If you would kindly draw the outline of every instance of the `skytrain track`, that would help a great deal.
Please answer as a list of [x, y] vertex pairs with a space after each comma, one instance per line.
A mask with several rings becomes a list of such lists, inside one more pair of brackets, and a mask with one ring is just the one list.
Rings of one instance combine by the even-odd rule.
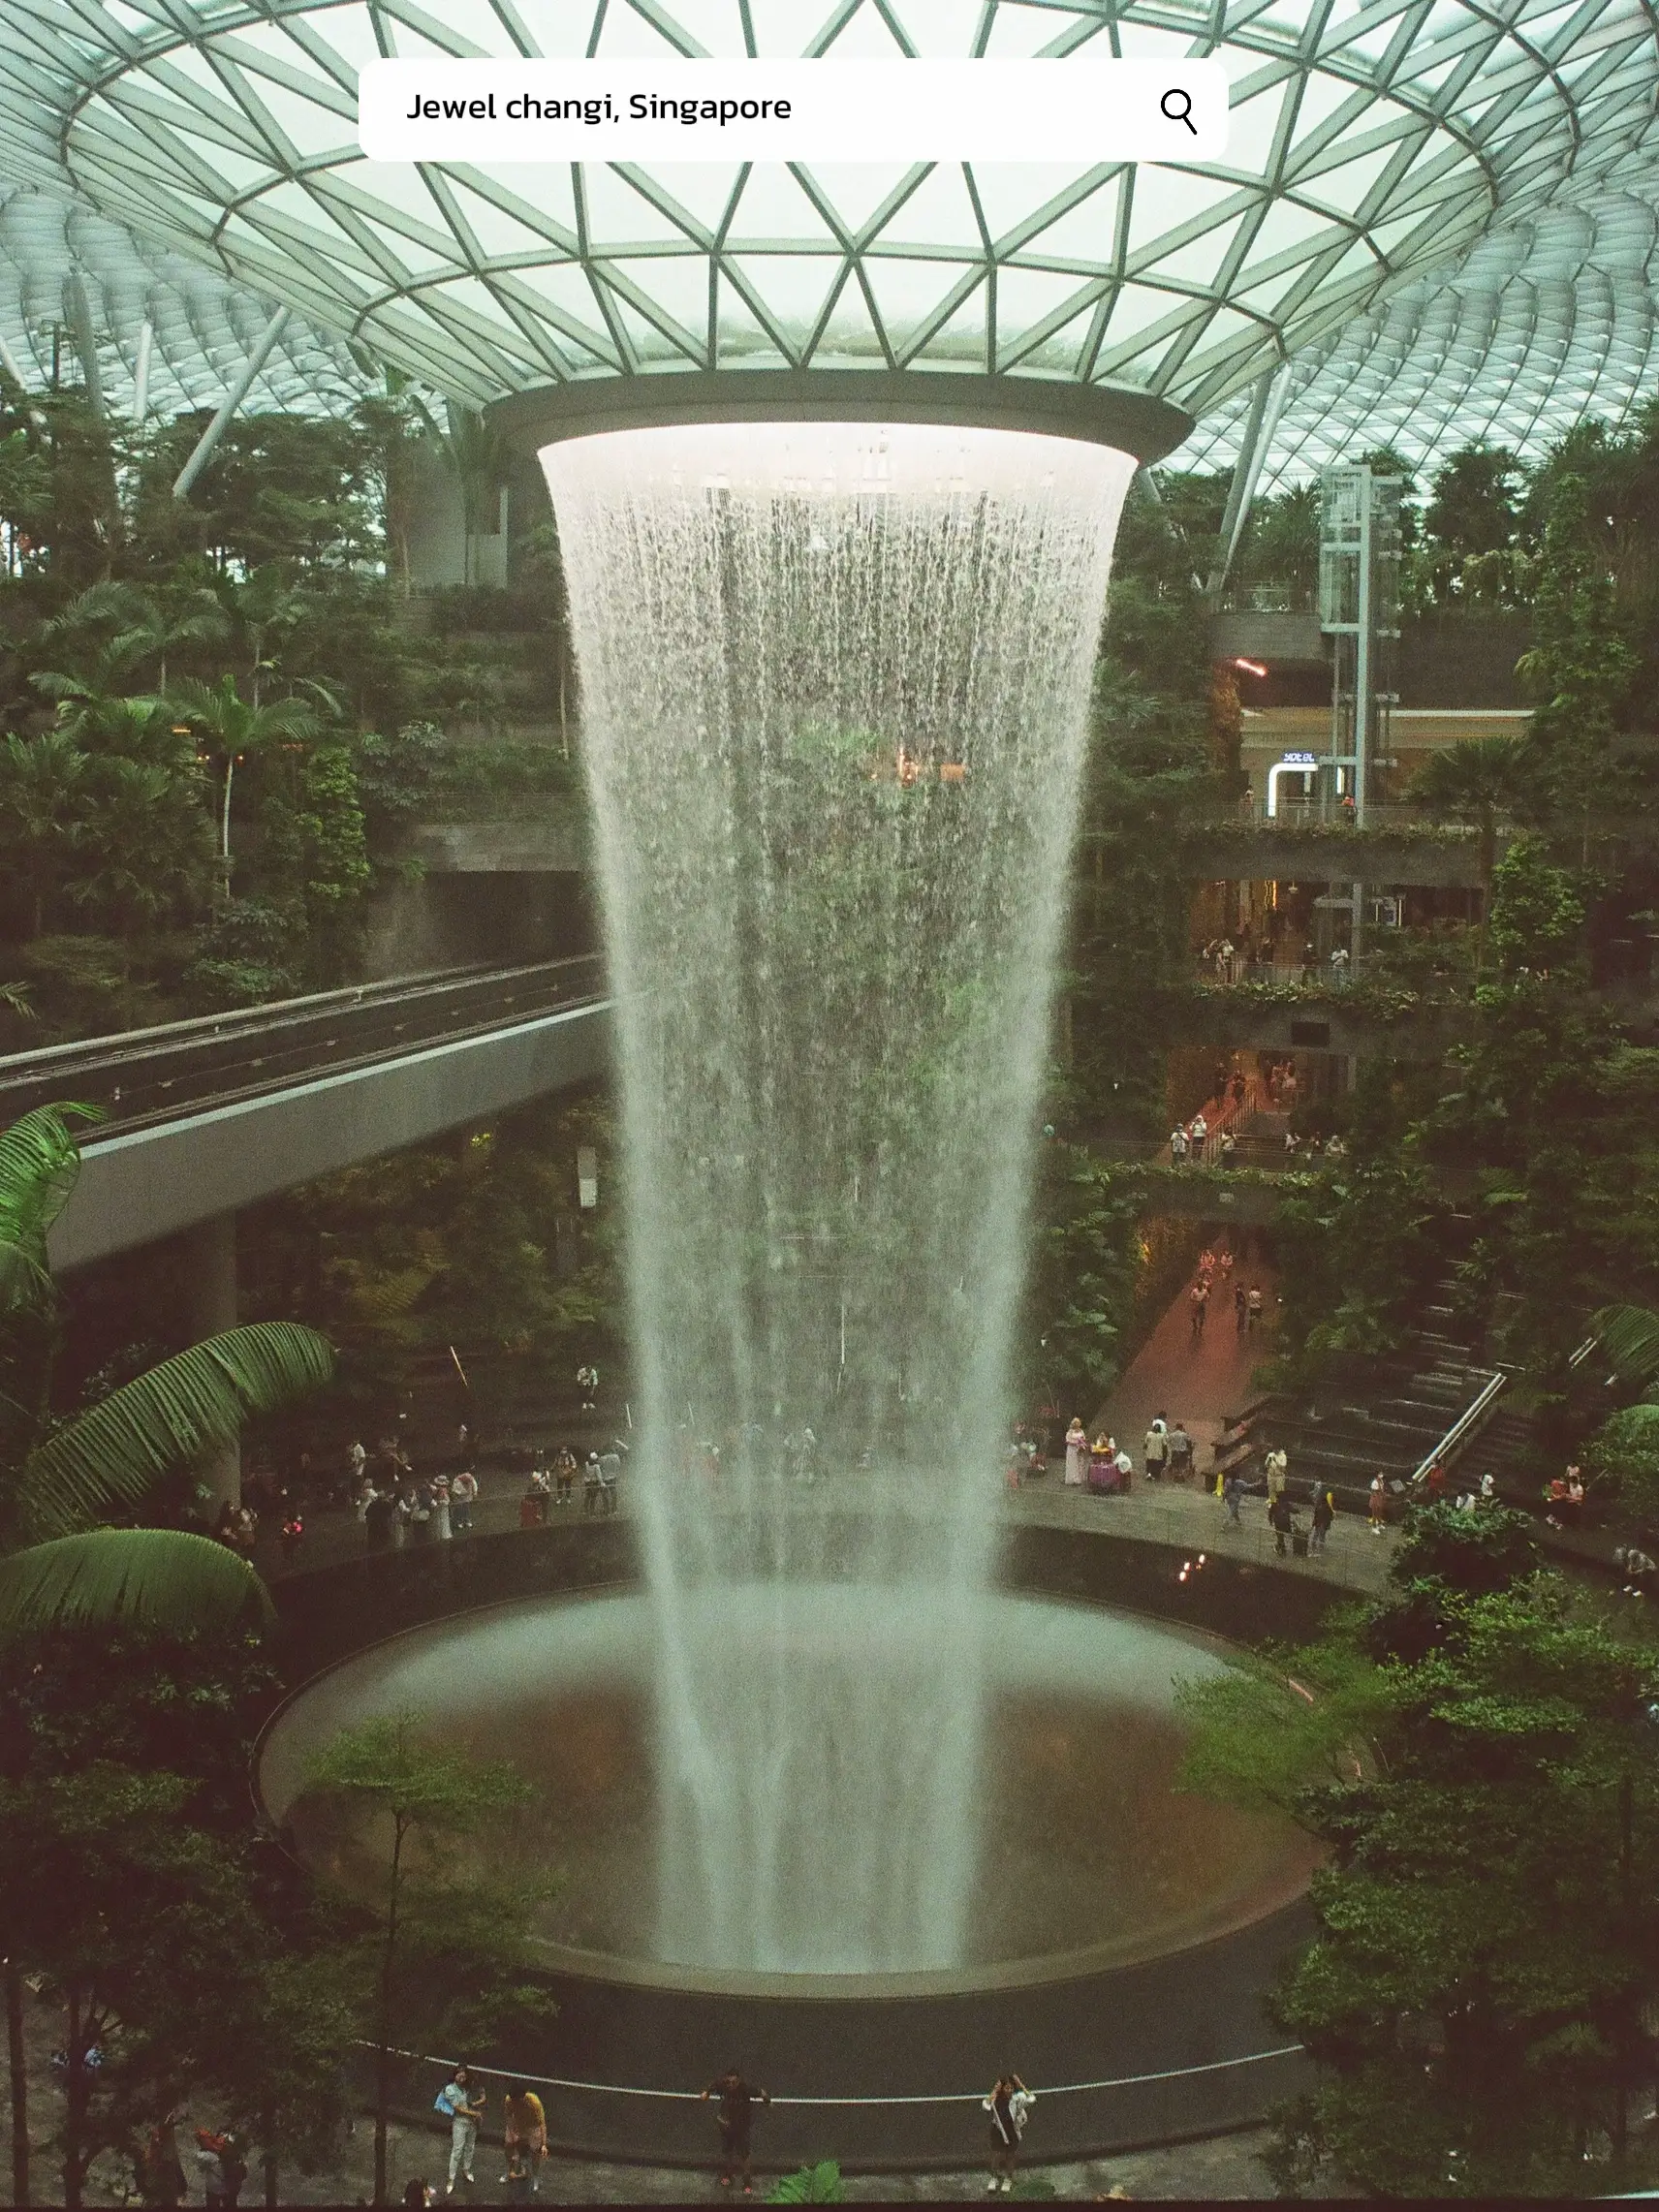
[[549, 1013], [593, 1002], [605, 996], [604, 963], [600, 955], [580, 955], [514, 968], [444, 970], [0, 1057], [0, 1127], [42, 1105], [75, 1101], [98, 1107], [105, 1117], [89, 1141], [294, 1087], [322, 1075], [403, 1057], [428, 1045], [502, 1030]]

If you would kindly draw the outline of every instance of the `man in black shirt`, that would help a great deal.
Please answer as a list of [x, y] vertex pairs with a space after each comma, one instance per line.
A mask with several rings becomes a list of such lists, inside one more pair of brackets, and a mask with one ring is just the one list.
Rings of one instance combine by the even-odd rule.
[[740, 2169], [744, 2194], [752, 2195], [751, 2159], [752, 2108], [755, 2103], [769, 2104], [769, 2093], [745, 2081], [736, 2067], [731, 2067], [702, 2093], [703, 2101], [718, 2100], [718, 2122], [722, 2137], [724, 2168], [720, 2176], [721, 2187], [732, 2187], [735, 2169]]

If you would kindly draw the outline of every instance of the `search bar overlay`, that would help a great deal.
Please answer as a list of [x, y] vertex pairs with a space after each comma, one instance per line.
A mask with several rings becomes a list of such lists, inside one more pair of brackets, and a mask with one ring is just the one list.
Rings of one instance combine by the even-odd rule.
[[1217, 60], [1161, 62], [1075, 55], [1064, 59], [694, 60], [378, 59], [365, 64], [359, 78], [360, 143], [370, 160], [521, 163], [582, 161], [1110, 163], [1214, 161], [1226, 149], [1229, 105], [1227, 76]]

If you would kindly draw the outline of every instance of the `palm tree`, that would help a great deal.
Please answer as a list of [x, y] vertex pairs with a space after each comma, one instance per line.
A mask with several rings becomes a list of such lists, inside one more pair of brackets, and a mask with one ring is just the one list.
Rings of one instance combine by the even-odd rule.
[[235, 763], [247, 754], [261, 752], [280, 741], [310, 739], [320, 728], [317, 713], [299, 699], [288, 698], [263, 705], [243, 701], [233, 674], [226, 673], [215, 687], [191, 678], [177, 686], [172, 702], [180, 714], [210, 741], [225, 762], [221, 810], [220, 854], [224, 897], [229, 900], [232, 875], [231, 832], [231, 802]]
[[39, 936], [45, 927], [48, 901], [68, 872], [82, 840], [82, 786], [87, 758], [69, 732], [56, 728], [27, 741], [12, 733], [0, 741], [0, 852], [28, 894], [30, 936]]
[[141, 1502], [161, 1478], [235, 1440], [248, 1417], [279, 1409], [329, 1381], [333, 1355], [326, 1339], [298, 1324], [272, 1322], [233, 1328], [171, 1357], [59, 1425], [49, 1410], [49, 1386], [61, 1324], [47, 1257], [47, 1235], [74, 1187], [79, 1157], [68, 1121], [97, 1118], [86, 1106], [38, 1108], [0, 1134], [0, 1646], [45, 1628], [136, 1626], [174, 1633], [270, 1617], [269, 1599], [256, 1572], [229, 1548], [205, 1537], [171, 1529], [106, 1526], [107, 1514]]
[[167, 689], [169, 653], [176, 646], [221, 640], [230, 625], [216, 595], [203, 583], [186, 588], [172, 612], [133, 585], [108, 579], [87, 587], [41, 628], [42, 647], [66, 648], [61, 656], [70, 667], [39, 670], [30, 680], [62, 707], [81, 699], [91, 701], [124, 687], [131, 675], [148, 660], [157, 662], [156, 689]]
[[1530, 758], [1522, 739], [1496, 736], [1460, 741], [1430, 757], [1414, 778], [1408, 796], [1436, 815], [1472, 824], [1478, 831], [1478, 867], [1482, 895], [1482, 912], [1476, 939], [1476, 976], [1481, 973], [1499, 826], [1506, 820], [1513, 820], [1524, 804], [1530, 790]]

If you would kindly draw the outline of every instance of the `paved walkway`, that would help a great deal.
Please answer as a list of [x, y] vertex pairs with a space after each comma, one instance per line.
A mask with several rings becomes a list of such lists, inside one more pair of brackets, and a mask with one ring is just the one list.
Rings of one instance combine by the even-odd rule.
[[[1198, 1274], [1188, 1278], [1094, 1418], [1093, 1435], [1104, 1430], [1118, 1438], [1142, 1472], [1146, 1429], [1156, 1414], [1183, 1421], [1198, 1447], [1195, 1463], [1199, 1476], [1213, 1472], [1212, 1449], [1228, 1416], [1236, 1416], [1260, 1393], [1252, 1385], [1253, 1370], [1275, 1350], [1278, 1303], [1276, 1280], [1270, 1266], [1239, 1258], [1229, 1275], [1218, 1262], [1212, 1279], [1210, 1308], [1203, 1334], [1193, 1338], [1190, 1293]], [[1234, 1285], [1260, 1286], [1266, 1303], [1262, 1322], [1247, 1334], [1239, 1335], [1232, 1309]], [[1231, 1232], [1221, 1231], [1212, 1247], [1219, 1262]]]

